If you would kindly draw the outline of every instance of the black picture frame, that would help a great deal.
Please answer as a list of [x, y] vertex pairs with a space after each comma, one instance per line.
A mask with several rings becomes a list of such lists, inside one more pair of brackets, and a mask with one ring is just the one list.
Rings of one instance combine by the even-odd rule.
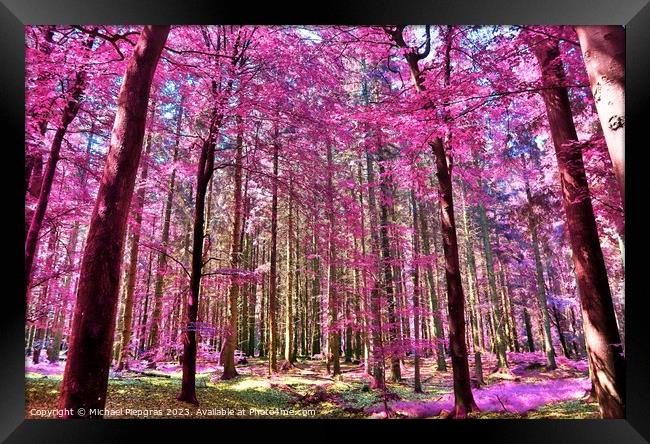
[[[10, 442], [110, 442], [128, 440], [138, 432], [145, 433], [147, 440], [188, 437], [183, 429], [204, 433], [208, 440], [250, 440], [253, 432], [262, 432], [269, 438], [310, 440], [318, 436], [332, 440], [352, 438], [335, 428], [350, 425], [365, 433], [369, 431], [394, 432], [404, 436], [418, 432], [414, 439], [443, 440], [443, 432], [463, 441], [473, 439], [482, 442], [641, 443], [650, 441], [650, 348], [648, 340], [647, 313], [648, 286], [644, 284], [644, 252], [648, 245], [643, 224], [648, 222], [643, 213], [649, 190], [642, 173], [650, 143], [643, 127], [647, 126], [650, 101], [650, 3], [646, 0], [550, 0], [540, 1], [484, 0], [377, 0], [335, 1], [310, 5], [267, 3], [257, 5], [246, 2], [147, 0], [138, 2], [123, 0], [0, 0], [0, 77], [0, 120], [7, 128], [0, 139], [3, 146], [3, 197], [9, 213], [3, 215], [6, 229], [2, 243], [6, 274], [0, 287], [2, 320], [0, 327], [0, 439]], [[26, 420], [24, 402], [24, 359], [23, 346], [25, 303], [22, 259], [24, 242], [24, 197], [22, 192], [24, 153], [24, 24], [95, 24], [360, 24], [619, 24], [627, 26], [626, 104], [628, 171], [626, 226], [626, 290], [627, 419], [621, 420], [556, 420], [418, 421], [369, 421], [287, 420], [274, 421], [226, 420], [207, 421], [157, 420], [153, 423], [133, 420], [92, 421]], [[226, 428], [233, 428], [236, 433], [233, 437], [221, 433]]]

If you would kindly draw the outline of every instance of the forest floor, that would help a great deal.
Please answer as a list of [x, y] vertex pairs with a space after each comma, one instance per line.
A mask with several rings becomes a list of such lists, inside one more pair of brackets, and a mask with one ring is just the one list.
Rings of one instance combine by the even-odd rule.
[[[175, 397], [179, 393], [182, 373], [178, 363], [159, 363], [156, 370], [144, 368], [144, 363], [132, 362], [132, 371], [110, 372], [105, 418], [318, 418], [385, 418], [384, 395], [392, 417], [437, 418], [453, 407], [451, 362], [446, 372], [435, 371], [435, 359], [423, 358], [421, 369], [423, 393], [414, 394], [412, 360], [407, 359], [402, 367], [403, 380], [399, 383], [387, 383], [386, 393], [370, 389], [370, 380], [360, 365], [341, 362], [342, 375], [335, 379], [327, 375], [325, 363], [319, 360], [299, 360], [294, 367], [269, 377], [265, 360], [249, 358], [247, 364], [236, 366], [240, 376], [226, 382], [220, 379], [222, 368], [213, 363], [200, 363], [197, 367], [197, 396], [200, 403], [199, 407], [176, 401]], [[558, 357], [558, 369], [546, 370], [543, 354], [538, 353], [509, 353], [510, 372], [506, 375], [489, 373], [495, 362], [493, 356], [484, 356], [483, 363], [486, 385], [472, 391], [481, 412], [469, 415], [475, 418], [517, 418], [590, 419], [598, 417], [597, 404], [585, 401], [590, 385], [586, 363]], [[64, 364], [40, 363], [34, 366], [29, 357], [26, 361], [26, 418], [42, 418], [47, 410], [56, 408]]]

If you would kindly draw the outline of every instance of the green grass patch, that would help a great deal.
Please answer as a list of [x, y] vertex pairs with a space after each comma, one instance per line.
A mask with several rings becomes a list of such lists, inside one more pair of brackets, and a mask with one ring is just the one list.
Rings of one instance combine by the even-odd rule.
[[579, 400], [572, 400], [570, 401], [560, 402], [546, 405], [522, 415], [521, 414], [497, 412], [481, 412], [477, 414], [471, 414], [471, 418], [484, 419], [599, 419], [598, 403], [589, 403]]

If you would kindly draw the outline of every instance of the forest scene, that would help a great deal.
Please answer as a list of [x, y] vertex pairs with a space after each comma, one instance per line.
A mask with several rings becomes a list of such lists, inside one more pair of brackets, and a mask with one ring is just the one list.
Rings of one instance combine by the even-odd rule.
[[623, 26], [255, 26], [243, 25], [173, 26], [38, 25], [25, 27], [25, 418], [278, 418], [583, 419], [625, 417], [625, 189], [625, 32]]

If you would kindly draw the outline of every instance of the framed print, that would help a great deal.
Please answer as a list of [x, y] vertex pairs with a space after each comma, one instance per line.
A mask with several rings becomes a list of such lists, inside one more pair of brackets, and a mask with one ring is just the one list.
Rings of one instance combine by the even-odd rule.
[[[321, 5], [316, 12], [276, 5], [242, 7], [205, 3], [64, 2], [3, 1], [3, 120], [10, 124], [7, 134], [9, 222], [4, 351], [2, 437], [11, 442], [120, 440], [137, 430], [166, 437], [183, 428], [274, 433], [293, 439], [308, 439], [315, 429], [345, 433], [343, 427], [409, 432], [439, 428], [493, 442], [648, 442], [648, 348], [644, 325], [642, 210], [647, 187], [640, 175], [647, 140], [638, 140], [647, 104], [649, 6], [643, 1], [608, 2], [558, 1], [536, 4], [412, 1]], [[626, 146], [631, 146], [631, 172], [626, 178]]]

